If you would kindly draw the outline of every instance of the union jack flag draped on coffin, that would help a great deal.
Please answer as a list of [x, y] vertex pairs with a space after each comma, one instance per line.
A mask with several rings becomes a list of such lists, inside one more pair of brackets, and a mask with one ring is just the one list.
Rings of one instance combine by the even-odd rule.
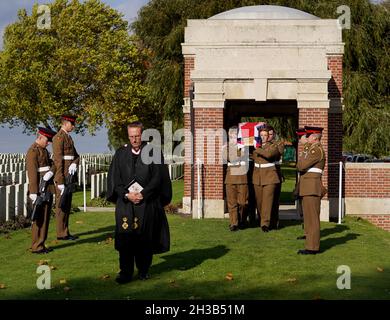
[[266, 125], [266, 123], [264, 122], [243, 122], [238, 124], [238, 136], [237, 141], [238, 145], [242, 146], [253, 146], [256, 148], [260, 147], [261, 143], [261, 137], [260, 139], [258, 128]]

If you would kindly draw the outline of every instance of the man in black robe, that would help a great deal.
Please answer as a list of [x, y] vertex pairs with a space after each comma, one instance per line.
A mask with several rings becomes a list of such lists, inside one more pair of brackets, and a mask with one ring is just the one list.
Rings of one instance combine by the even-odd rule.
[[[116, 203], [115, 249], [119, 251], [120, 272], [116, 280], [120, 284], [131, 282], [134, 271], [134, 261], [138, 270], [139, 279], [144, 280], [149, 278], [148, 272], [152, 262], [153, 253], [161, 253], [169, 251], [170, 243], [169, 227], [163, 207], [171, 201], [172, 193], [171, 183], [167, 167], [163, 163], [163, 157], [159, 149], [157, 161], [151, 162], [146, 159], [150, 153], [142, 151], [148, 145], [141, 139], [143, 127], [140, 122], [134, 122], [128, 125], [128, 133], [130, 144], [122, 147], [117, 150], [111, 163], [108, 175], [108, 183], [107, 200]], [[151, 150], [155, 152], [157, 148]]]

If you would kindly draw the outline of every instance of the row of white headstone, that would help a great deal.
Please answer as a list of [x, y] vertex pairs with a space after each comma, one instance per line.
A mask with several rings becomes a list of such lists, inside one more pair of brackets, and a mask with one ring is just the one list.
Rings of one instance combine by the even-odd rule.
[[97, 198], [107, 191], [107, 179], [108, 173], [106, 172], [104, 173], [100, 173], [91, 175], [91, 199]]
[[5, 186], [0, 187], [0, 222], [11, 220], [16, 216], [21, 215], [27, 216], [27, 199], [28, 183], [22, 183], [18, 184]]
[[[27, 203], [28, 177], [25, 170], [21, 171], [17, 171], [4, 173], [0, 173], [0, 222], [11, 220], [18, 215], [22, 215], [27, 216]], [[108, 165], [111, 161], [112, 155], [99, 156], [95, 158], [91, 155], [82, 155], [82, 157], [86, 156], [86, 162], [85, 169], [86, 183], [91, 185], [91, 199], [97, 198], [107, 191], [107, 172], [92, 174], [89, 173], [96, 170], [108, 170]], [[184, 163], [174, 163], [168, 165], [171, 180], [175, 180], [181, 178], [184, 172]], [[78, 168], [79, 177], [78, 181], [79, 185], [83, 185], [83, 166], [80, 164]], [[2, 179], [7, 183], [1, 184]]]
[[[92, 174], [91, 177], [91, 199], [97, 198], [107, 191], [107, 177], [108, 173], [106, 172], [104, 173]], [[183, 177], [184, 171], [184, 163], [175, 163], [173, 164], [168, 164], [168, 167], [171, 180], [176, 180], [182, 177]]]

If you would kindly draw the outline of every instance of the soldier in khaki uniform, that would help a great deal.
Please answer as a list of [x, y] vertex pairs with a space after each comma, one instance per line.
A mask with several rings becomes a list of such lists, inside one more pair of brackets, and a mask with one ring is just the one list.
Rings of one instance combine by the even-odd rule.
[[231, 231], [236, 231], [239, 229], [243, 229], [247, 227], [247, 211], [246, 211], [248, 203], [248, 182], [247, 177], [248, 165], [248, 154], [245, 158], [245, 147], [240, 148], [237, 142], [237, 137], [238, 127], [232, 127], [229, 131], [229, 144], [224, 146], [223, 149], [224, 160], [227, 160], [227, 168], [225, 182], [225, 186], [230, 222], [229, 227]]
[[70, 174], [74, 175], [76, 173], [79, 162], [79, 156], [74, 146], [73, 140], [69, 134], [74, 129], [75, 125], [76, 117], [67, 115], [62, 115], [62, 125], [60, 131], [53, 137], [53, 156], [56, 169], [56, 173], [54, 179], [56, 186], [56, 220], [57, 240], [75, 240], [79, 237], [70, 234], [68, 224], [69, 226], [69, 221], [70, 207], [69, 211], [65, 212], [61, 209], [60, 204], [61, 196], [65, 188], [65, 178]]
[[260, 214], [261, 228], [264, 232], [268, 232], [270, 228], [270, 222], [274, 196], [276, 185], [280, 183], [280, 180], [274, 162], [279, 153], [278, 149], [276, 145], [268, 142], [268, 128], [264, 126], [259, 128], [262, 145], [253, 152], [254, 168], [252, 182], [255, 188], [257, 207], [258, 214]]
[[298, 254], [315, 254], [319, 253], [320, 243], [320, 209], [321, 197], [323, 196], [322, 175], [326, 161], [325, 154], [320, 141], [323, 128], [315, 127], [304, 127], [308, 136], [308, 142], [311, 144], [306, 154], [303, 155], [298, 159], [297, 168], [300, 174], [300, 178], [298, 187], [299, 191], [299, 196], [302, 197], [302, 204], [304, 219], [304, 226], [306, 238], [304, 251], [299, 249]]
[[275, 165], [280, 182], [276, 186], [274, 195], [274, 199], [272, 209], [270, 224], [270, 229], [278, 229], [279, 221], [279, 199], [280, 201], [281, 188], [283, 180], [283, 174], [282, 176], [280, 161], [284, 153], [284, 142], [280, 140], [275, 140], [276, 133], [273, 127], [269, 125], [269, 136], [268, 141], [276, 145], [278, 150], [278, 155], [274, 158]]
[[47, 238], [51, 210], [53, 198], [52, 195], [55, 191], [52, 179], [55, 171], [55, 168], [48, 152], [46, 148], [51, 141], [56, 132], [49, 129], [40, 127], [38, 130], [38, 136], [34, 143], [30, 147], [27, 152], [26, 161], [26, 166], [29, 182], [28, 191], [30, 207], [34, 205], [39, 195], [39, 187], [41, 179], [48, 182], [47, 192], [53, 193], [49, 197], [49, 201], [44, 203], [37, 208], [36, 215], [36, 220], [32, 222], [32, 245], [31, 247], [32, 253], [41, 254], [45, 254], [53, 250], [45, 247], [45, 242]]
[[[302, 157], [303, 155], [307, 155], [307, 153], [309, 149], [311, 144], [307, 142], [306, 132], [305, 128], [298, 128], [296, 132], [296, 133], [298, 137], [298, 145], [303, 145], [303, 149], [299, 152], [298, 157], [298, 159]], [[299, 174], [298, 172], [298, 179], [295, 187], [294, 194], [297, 201], [297, 210], [301, 218], [303, 219], [302, 200], [302, 196], [301, 198], [298, 194]], [[297, 237], [297, 241], [298, 240], [306, 239], [306, 235], [301, 236]], [[304, 228], [303, 222], [302, 224], [302, 228]]]

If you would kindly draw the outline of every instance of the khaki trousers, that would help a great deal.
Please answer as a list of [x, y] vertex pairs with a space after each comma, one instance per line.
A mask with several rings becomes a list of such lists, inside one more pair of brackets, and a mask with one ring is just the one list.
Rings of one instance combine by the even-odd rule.
[[261, 219], [260, 227], [265, 226], [269, 227], [270, 225], [271, 216], [273, 204], [274, 194], [275, 194], [276, 184], [263, 185], [265, 186], [254, 185], [256, 197], [257, 207], [258, 214], [260, 214], [260, 221]]
[[321, 198], [317, 196], [303, 196], [302, 200], [302, 204], [304, 219], [304, 230], [306, 237], [305, 245], [305, 249], [318, 251], [320, 247], [320, 208]]
[[31, 250], [34, 252], [39, 251], [45, 248], [45, 242], [47, 238], [50, 218], [51, 209], [52, 205], [52, 200], [48, 203], [46, 203], [39, 208], [37, 214], [37, 218], [32, 224], [31, 234], [32, 236], [32, 243]]
[[228, 209], [230, 221], [230, 226], [236, 226], [240, 223], [246, 222], [246, 209], [248, 202], [248, 184], [226, 184], [226, 192]]

